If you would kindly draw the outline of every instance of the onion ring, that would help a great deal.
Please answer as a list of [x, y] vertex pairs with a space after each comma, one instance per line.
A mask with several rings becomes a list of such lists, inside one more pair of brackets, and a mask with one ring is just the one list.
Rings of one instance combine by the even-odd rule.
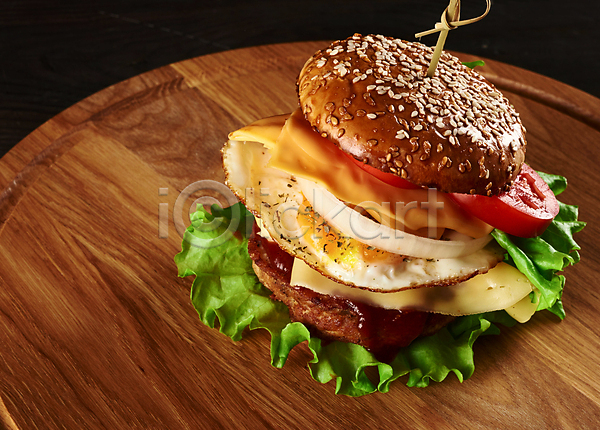
[[421, 237], [377, 223], [349, 207], [330, 192], [311, 181], [298, 177], [297, 180], [304, 196], [311, 204], [315, 211], [323, 216], [330, 225], [346, 235], [350, 236], [363, 243], [391, 253], [426, 259], [443, 259], [463, 257], [471, 254], [485, 247], [492, 238], [489, 234], [481, 238], [464, 240], [439, 240]]

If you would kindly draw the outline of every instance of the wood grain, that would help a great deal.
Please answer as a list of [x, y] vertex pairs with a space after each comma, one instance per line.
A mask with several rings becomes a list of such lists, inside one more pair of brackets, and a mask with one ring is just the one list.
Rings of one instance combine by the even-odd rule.
[[[333, 386], [312, 382], [305, 366], [311, 355], [303, 345], [295, 349], [281, 371], [269, 366], [269, 338], [267, 332], [251, 332], [238, 344], [201, 324], [189, 300], [190, 279], [178, 279], [173, 261], [181, 240], [173, 222], [173, 206], [182, 189], [200, 179], [222, 180], [219, 150], [229, 131], [258, 118], [292, 110], [296, 105], [294, 80], [305, 59], [324, 44], [315, 42], [256, 47], [199, 57], [152, 71], [108, 88], [76, 104], [37, 129], [0, 160], [0, 392], [0, 423], [11, 429], [48, 428], [401, 428], [596, 428], [600, 419], [599, 296], [596, 287], [600, 235], [596, 221], [600, 208], [594, 185], [599, 182], [599, 130], [593, 126], [600, 100], [558, 82], [491, 60], [481, 71], [516, 93], [506, 93], [520, 112], [528, 131], [528, 160], [532, 167], [568, 176], [570, 185], [562, 200], [581, 206], [581, 218], [590, 224], [577, 239], [582, 247], [582, 263], [568, 270], [564, 301], [568, 317], [560, 323], [551, 314], [537, 314], [529, 324], [504, 330], [501, 336], [481, 338], [476, 345], [476, 373], [461, 385], [454, 377], [425, 389], [409, 389], [399, 380], [389, 392], [356, 399], [333, 395]], [[160, 203], [169, 204], [168, 238], [158, 237]], [[581, 112], [593, 120], [582, 123]]]

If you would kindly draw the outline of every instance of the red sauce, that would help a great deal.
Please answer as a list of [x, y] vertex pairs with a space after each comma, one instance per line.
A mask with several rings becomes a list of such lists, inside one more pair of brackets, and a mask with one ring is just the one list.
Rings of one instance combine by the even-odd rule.
[[291, 279], [291, 273], [294, 257], [281, 249], [275, 242], [264, 239], [258, 234], [260, 229], [255, 222], [254, 224], [252, 234], [254, 238], [259, 238], [258, 243], [265, 251], [272, 265], [273, 265], [284, 274], [284, 279], [288, 284]]
[[[369, 305], [365, 303], [336, 297], [332, 299], [328, 297], [328, 304], [340, 307], [345, 307], [358, 316], [359, 322], [358, 327], [362, 340], [361, 344], [369, 350], [382, 362], [391, 362], [400, 348], [407, 346], [420, 335], [422, 334], [431, 317], [436, 320], [435, 315], [425, 312], [406, 310], [385, 309]], [[284, 274], [284, 279], [289, 283], [291, 279], [291, 272], [294, 258], [279, 247], [276, 243], [261, 238], [258, 234], [259, 230], [255, 223], [252, 234], [258, 239], [259, 246], [263, 248], [272, 264]], [[319, 293], [305, 289], [304, 295], [309, 292], [313, 299], [318, 300], [323, 296]]]
[[407, 346], [423, 332], [429, 314], [425, 312], [406, 310], [385, 309], [369, 305], [361, 302], [346, 300], [349, 305], [359, 316], [359, 330], [364, 341], [363, 345], [375, 355], [381, 362], [391, 362], [400, 348]]

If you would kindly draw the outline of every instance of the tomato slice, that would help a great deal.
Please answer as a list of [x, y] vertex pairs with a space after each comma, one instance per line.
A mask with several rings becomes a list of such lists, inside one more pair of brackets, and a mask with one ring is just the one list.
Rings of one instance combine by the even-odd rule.
[[420, 187], [402, 178], [391, 173], [383, 172], [367, 164], [355, 159], [354, 157], [346, 153], [343, 153], [358, 166], [365, 171], [383, 182], [387, 184], [391, 185], [395, 187], [407, 189], [418, 189], [422, 187]]
[[548, 186], [532, 168], [523, 163], [520, 172], [509, 191], [496, 196], [489, 197], [481, 195], [476, 195], [452, 193], [448, 195], [468, 212], [492, 226], [510, 234], [521, 237], [535, 237], [542, 234], [558, 213], [559, 209], [558, 201]]

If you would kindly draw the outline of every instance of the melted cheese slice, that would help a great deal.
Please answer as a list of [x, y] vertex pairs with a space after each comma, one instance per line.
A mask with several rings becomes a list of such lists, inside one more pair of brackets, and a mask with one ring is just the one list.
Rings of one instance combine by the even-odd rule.
[[276, 141], [280, 134], [282, 129], [290, 115], [288, 114], [283, 114], [258, 120], [240, 129], [230, 133], [228, 138], [231, 140], [244, 141], [253, 141], [261, 143], [269, 149], [274, 149]]
[[292, 271], [291, 285], [304, 287], [323, 294], [351, 299], [387, 309], [409, 309], [457, 316], [468, 315], [503, 309], [519, 322], [526, 322], [536, 310], [537, 304], [532, 302], [529, 296], [534, 288], [527, 278], [515, 268], [505, 263], [500, 263], [485, 273], [458, 284], [447, 287], [437, 287], [419, 288], [389, 293], [382, 293], [349, 287], [329, 279], [313, 269], [300, 259], [295, 259]]
[[[380, 215], [383, 220], [396, 220], [410, 231], [426, 230], [428, 226], [428, 210], [420, 204], [428, 201], [427, 189], [400, 189], [384, 183], [357, 166], [331, 142], [314, 132], [298, 109], [288, 118], [284, 115], [260, 120], [230, 134], [231, 140], [260, 142], [272, 151], [270, 166], [300, 177], [313, 181], [325, 188], [341, 200], [360, 206], [367, 202], [369, 207]], [[437, 201], [443, 203], [443, 210], [437, 210], [437, 227], [451, 229], [472, 237], [483, 237], [491, 231], [491, 226], [465, 213], [444, 193], [437, 193]], [[396, 226], [397, 230], [404, 228]]]

